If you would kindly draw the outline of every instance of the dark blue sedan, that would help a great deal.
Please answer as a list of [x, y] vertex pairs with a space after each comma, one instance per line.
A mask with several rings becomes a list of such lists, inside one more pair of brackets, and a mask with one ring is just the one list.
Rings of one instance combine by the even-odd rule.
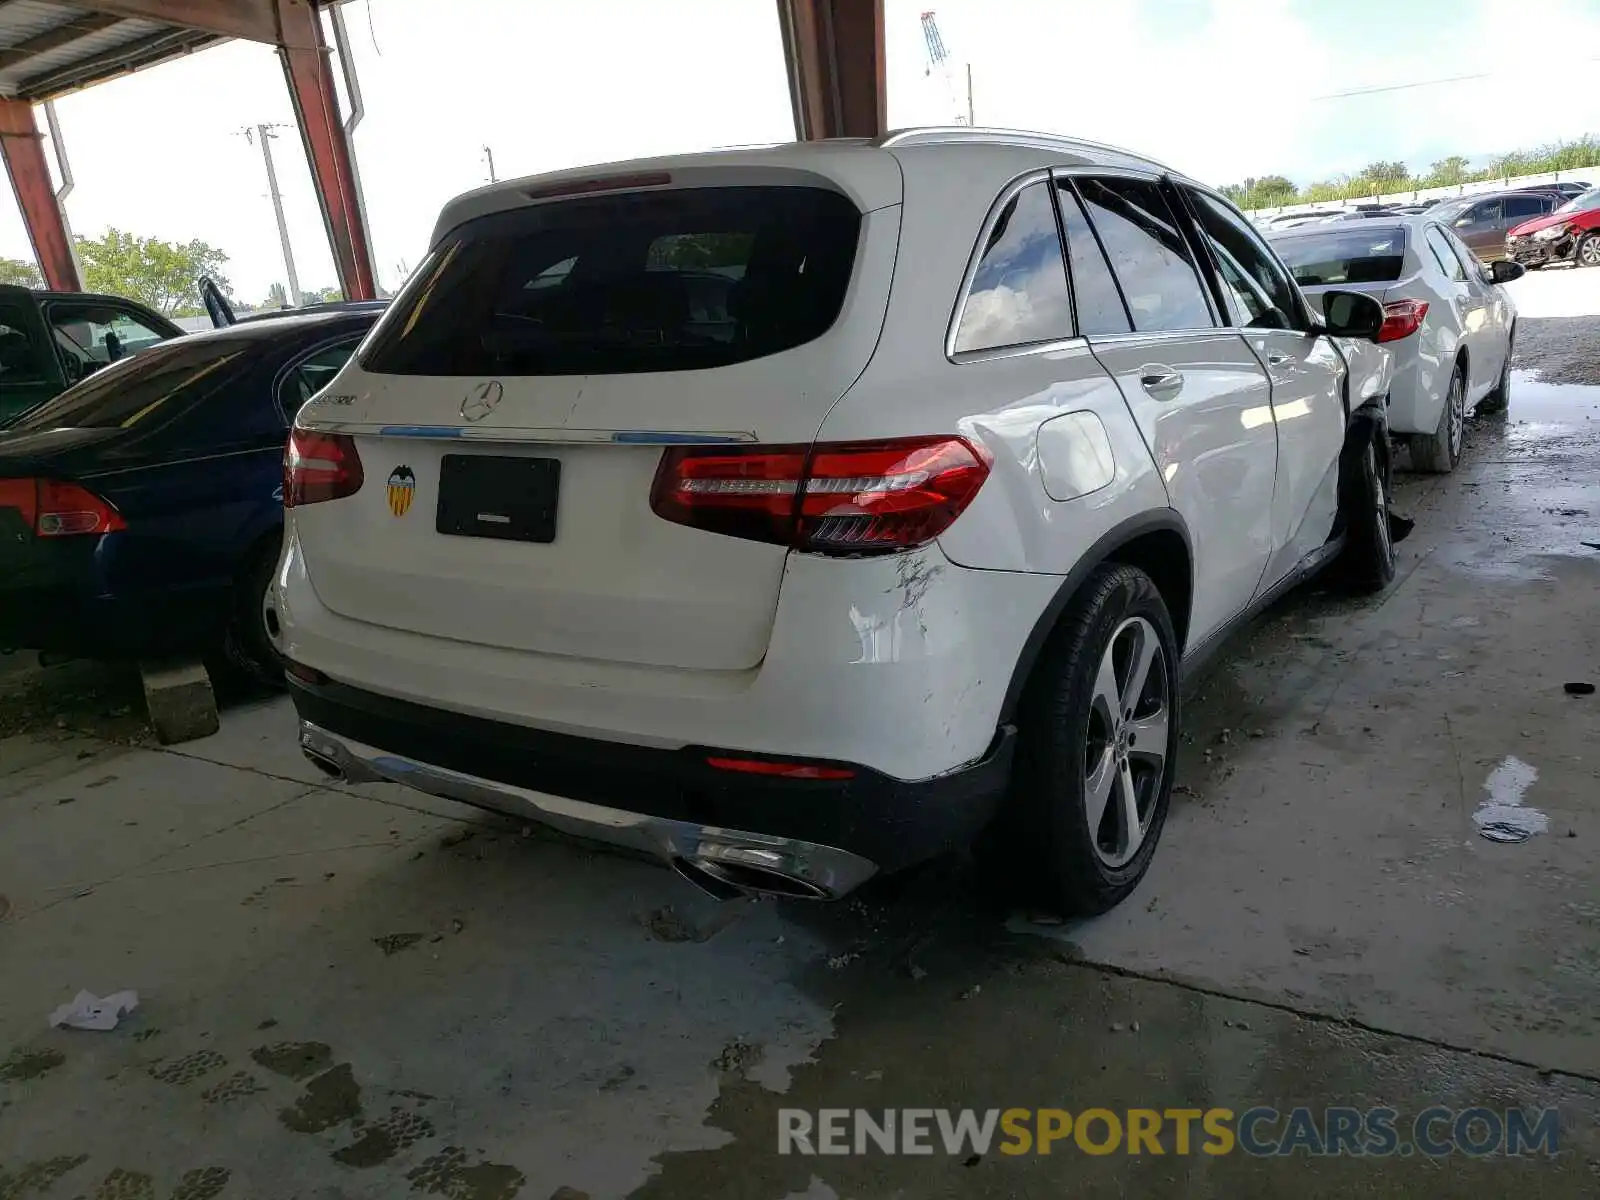
[[142, 658], [223, 651], [227, 662], [264, 681], [278, 678], [281, 669], [263, 625], [263, 597], [280, 552], [282, 528], [282, 457], [289, 424], [300, 405], [333, 378], [377, 316], [373, 311], [338, 311], [239, 324], [167, 342], [103, 369], [0, 430], [0, 647], [93, 658]]

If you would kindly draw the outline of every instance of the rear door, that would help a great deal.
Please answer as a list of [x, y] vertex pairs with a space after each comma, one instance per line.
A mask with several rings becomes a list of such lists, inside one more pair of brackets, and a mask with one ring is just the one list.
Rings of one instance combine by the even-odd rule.
[[1103, 252], [1118, 285], [1123, 312], [1112, 330], [1085, 323], [1082, 329], [1096, 357], [1118, 383], [1166, 485], [1171, 504], [1184, 517], [1192, 536], [1195, 565], [1190, 644], [1199, 643], [1250, 602], [1272, 550], [1272, 508], [1277, 450], [1267, 373], [1239, 333], [1223, 328], [1204, 287], [1184, 221], [1170, 204], [1178, 197], [1155, 178], [1097, 173], [1065, 176], [1058, 183], [1058, 200], [1073, 263], [1089, 255], [1091, 241]]
[[688, 443], [810, 445], [829, 410], [867, 366], [882, 326], [898, 236], [898, 203], [865, 211], [840, 187], [814, 173], [761, 168], [745, 183], [724, 167], [715, 186], [679, 186], [547, 200], [476, 219], [445, 235], [379, 325], [360, 359], [300, 415], [300, 425], [353, 430], [368, 484], [354, 497], [292, 509], [313, 587], [332, 611], [390, 628], [532, 652], [655, 666], [727, 670], [752, 669], [766, 653], [787, 548], [671, 524], [651, 511], [651, 490], [665, 447]]
[[[1228, 315], [1269, 375], [1278, 458], [1272, 505], [1272, 556], [1258, 584], [1258, 593], [1270, 589], [1327, 540], [1334, 526], [1338, 501], [1338, 462], [1346, 425], [1343, 383], [1347, 367], [1327, 337], [1316, 334], [1303, 297], [1280, 261], [1239, 214], [1222, 199], [1194, 188], [1184, 190], [1207, 246]], [[1363, 230], [1330, 230], [1316, 240], [1359, 239], [1369, 249], [1376, 234], [1362, 238]]]
[[1452, 238], [1442, 227], [1429, 224], [1424, 235], [1446, 278], [1447, 294], [1461, 342], [1467, 348], [1468, 360], [1467, 403], [1469, 407], [1479, 393], [1492, 386], [1504, 358], [1492, 329], [1493, 302], [1481, 280], [1478, 261], [1470, 249]]
[[50, 335], [35, 298], [28, 289], [0, 284], [0, 426], [58, 394], [66, 386], [60, 367], [51, 348]]

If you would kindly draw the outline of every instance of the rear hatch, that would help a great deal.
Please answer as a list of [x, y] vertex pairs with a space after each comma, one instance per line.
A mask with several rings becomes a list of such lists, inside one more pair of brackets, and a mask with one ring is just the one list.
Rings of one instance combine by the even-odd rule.
[[1322, 311], [1323, 295], [1330, 291], [1357, 291], [1384, 302], [1406, 297], [1418, 271], [1406, 272], [1407, 229], [1401, 226], [1383, 225], [1376, 228], [1366, 222], [1350, 222], [1274, 239], [1274, 247], [1316, 309]]
[[573, 186], [579, 195], [515, 194], [507, 204], [446, 232], [353, 362], [298, 418], [298, 425], [351, 435], [366, 481], [352, 496], [295, 507], [294, 518], [313, 587], [329, 609], [354, 619], [431, 636], [586, 659], [691, 669], [746, 669], [765, 656], [787, 549], [671, 523], [651, 511], [651, 488], [667, 446], [712, 443], [811, 444], [829, 410], [866, 367], [881, 331], [898, 237], [899, 176], [888, 154], [833, 151], [855, 164], [853, 177], [794, 168], [689, 169]]

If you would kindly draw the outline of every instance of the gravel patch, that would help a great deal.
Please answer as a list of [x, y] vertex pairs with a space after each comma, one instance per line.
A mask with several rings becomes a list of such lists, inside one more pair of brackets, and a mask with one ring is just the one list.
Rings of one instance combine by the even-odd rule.
[[1517, 369], [1536, 371], [1541, 381], [1554, 384], [1579, 384], [1600, 385], [1600, 320], [1592, 316], [1556, 318], [1522, 318], [1517, 321], [1513, 366]]

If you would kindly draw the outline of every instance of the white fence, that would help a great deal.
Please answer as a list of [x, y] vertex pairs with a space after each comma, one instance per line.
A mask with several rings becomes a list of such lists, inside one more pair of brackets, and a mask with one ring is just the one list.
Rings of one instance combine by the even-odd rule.
[[1551, 172], [1440, 187], [1418, 189], [1409, 191], [1252, 209], [1247, 211], [1252, 217], [1261, 218], [1300, 212], [1325, 211], [1366, 203], [1410, 204], [1433, 199], [1450, 199], [1482, 193], [1495, 192], [1543, 184], [1575, 181], [1589, 183], [1600, 181], [1600, 166], [1565, 171]]

